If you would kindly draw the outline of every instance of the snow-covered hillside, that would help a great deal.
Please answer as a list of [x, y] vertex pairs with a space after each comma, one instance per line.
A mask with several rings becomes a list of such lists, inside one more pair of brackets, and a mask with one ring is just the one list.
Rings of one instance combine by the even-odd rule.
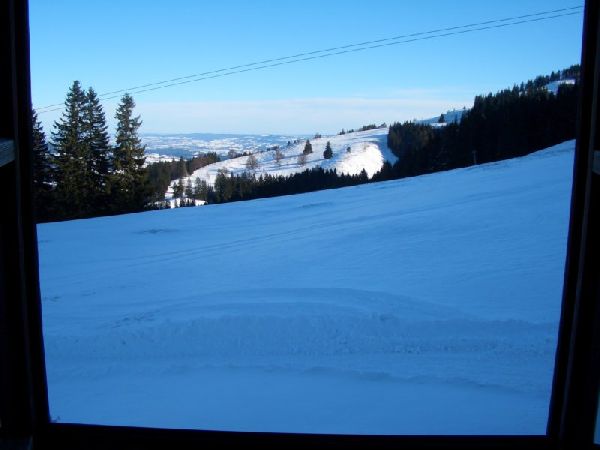
[[445, 113], [443, 113], [444, 117], [444, 123], [439, 123], [440, 116], [436, 116], [431, 118], [417, 121], [418, 123], [427, 124], [433, 126], [444, 126], [449, 123], [458, 123], [461, 121], [463, 114], [467, 111], [465, 107], [464, 109], [457, 109], [449, 110]]
[[[38, 229], [45, 340], [51, 414], [58, 421], [127, 425], [230, 430], [384, 434], [545, 434], [559, 315], [568, 220], [574, 142], [568, 142], [522, 158], [413, 178], [292, 196], [40, 225]], [[315, 158], [323, 151], [316, 143]]]
[[553, 81], [545, 85], [545, 87], [547, 90], [555, 95], [558, 93], [558, 90], [561, 85], [573, 85], [577, 82], [576, 81], [575, 79], [561, 79], [563, 80], [559, 80]]
[[[360, 174], [364, 168], [369, 177], [378, 172], [385, 161], [395, 162], [396, 158], [387, 147], [387, 128], [382, 128], [366, 131], [349, 133], [344, 135], [328, 136], [310, 140], [312, 147], [313, 153], [308, 155], [305, 164], [299, 164], [298, 157], [304, 151], [305, 139], [289, 146], [280, 146], [280, 150], [283, 155], [283, 159], [276, 161], [274, 150], [256, 152], [254, 155], [258, 162], [258, 167], [252, 171], [257, 177], [264, 174], [286, 176], [312, 168], [319, 167], [326, 169], [335, 169], [340, 173], [353, 175]], [[228, 174], [239, 175], [250, 170], [247, 168], [248, 155], [226, 160], [201, 168], [182, 180], [186, 183], [190, 178], [193, 184], [197, 177], [213, 185], [219, 171], [224, 171]], [[324, 159], [323, 153], [329, 140], [334, 154], [331, 159]], [[167, 194], [167, 198], [171, 197], [176, 180], [172, 184]]]

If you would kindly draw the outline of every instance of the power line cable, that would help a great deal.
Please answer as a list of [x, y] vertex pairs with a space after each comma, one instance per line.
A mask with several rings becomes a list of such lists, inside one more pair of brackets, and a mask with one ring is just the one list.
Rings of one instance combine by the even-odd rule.
[[[108, 100], [120, 97], [120, 93], [129, 92], [133, 94], [138, 94], [209, 79], [219, 78], [236, 74], [300, 62], [349, 53], [354, 53], [371, 49], [451, 36], [473, 32], [499, 28], [581, 14], [583, 6], [571, 7], [487, 21], [403, 35], [324, 49], [250, 63], [171, 79], [104, 93], [98, 96], [103, 100]], [[39, 107], [38, 114], [56, 111], [62, 109], [63, 103]]]
[[104, 93], [99, 95], [110, 95], [128, 91], [172, 82], [221, 72], [229, 70], [233, 70], [257, 65], [264, 64], [302, 57], [320, 53], [330, 52], [343, 49], [362, 46], [423, 35], [455, 30], [461, 28], [466, 28], [494, 23], [510, 21], [548, 14], [569, 11], [582, 8], [582, 6], [575, 6], [577, 7], [564, 8], [519, 16], [506, 18], [471, 24], [433, 30], [402, 35], [341, 46], [301, 53], [293, 55], [259, 61], [201, 73], [161, 81], [157, 82]]
[[[133, 94], [148, 92], [164, 88], [210, 79], [246, 72], [268, 68], [310, 60], [348, 53], [358, 52], [376, 48], [401, 44], [430, 39], [444, 37], [495, 28], [499, 28], [526, 23], [579, 14], [579, 12], [568, 13], [514, 22], [476, 28], [434, 35], [406, 40], [373, 45], [358, 48], [342, 50], [334, 52], [286, 61], [238, 70], [223, 73], [207, 72], [215, 75], [201, 77], [172, 83], [139, 90], [131, 90]], [[113, 99], [120, 96], [116, 95], [111, 97], [104, 97], [104, 99]], [[221, 72], [228, 69], [222, 69], [217, 72]], [[140, 85], [137, 89], [144, 87]], [[246, 66], [237, 66], [241, 68]]]

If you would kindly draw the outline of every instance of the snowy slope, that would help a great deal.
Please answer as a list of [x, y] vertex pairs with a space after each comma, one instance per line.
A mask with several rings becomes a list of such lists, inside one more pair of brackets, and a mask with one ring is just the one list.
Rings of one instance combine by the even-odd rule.
[[545, 87], [547, 90], [555, 95], [558, 93], [558, 90], [561, 85], [573, 85], [577, 82], [576, 81], [575, 79], [562, 79], [564, 80], [559, 80], [553, 81], [545, 85]]
[[[394, 163], [397, 159], [387, 147], [387, 128], [332, 136], [310, 139], [314, 153], [308, 155], [306, 164], [301, 166], [298, 162], [298, 157], [304, 149], [305, 139], [288, 147], [284, 145], [279, 148], [285, 157], [278, 163], [275, 159], [275, 151], [261, 151], [254, 154], [258, 161], [259, 166], [254, 172], [257, 177], [264, 174], [288, 176], [292, 174], [316, 167], [322, 167], [326, 169], [335, 169], [339, 172], [352, 175], [359, 174], [364, 169], [370, 177], [378, 171], [386, 160]], [[244, 156], [209, 165], [194, 172], [190, 177], [193, 183], [195, 179], [199, 178], [213, 185], [219, 170], [226, 170], [228, 174], [240, 175], [248, 170], [246, 164], [249, 156]], [[333, 158], [326, 160], [323, 156], [327, 141], [330, 141], [333, 151]], [[172, 185], [166, 197], [172, 196]], [[348, 147], [352, 149], [347, 153]], [[183, 181], [187, 182], [188, 178]]]
[[174, 156], [160, 155], [162, 154], [156, 153], [149, 153], [147, 150], [144, 156], [145, 156], [145, 162], [144, 166], [147, 166], [151, 164], [162, 162], [170, 162], [178, 160], [178, 158]]
[[568, 142], [523, 158], [413, 178], [293, 196], [40, 225], [38, 231], [46, 350], [51, 414], [57, 421], [227, 430], [386, 434], [545, 434], [561, 296], [574, 142]]
[[468, 110], [464, 109], [454, 109], [452, 110], [448, 110], [444, 115], [445, 122], [443, 124], [439, 124], [438, 122], [441, 116], [436, 116], [432, 118], [420, 120], [417, 120], [418, 123], [427, 124], [434, 126], [445, 126], [445, 124], [457, 122], [458, 124], [461, 120], [463, 114]]

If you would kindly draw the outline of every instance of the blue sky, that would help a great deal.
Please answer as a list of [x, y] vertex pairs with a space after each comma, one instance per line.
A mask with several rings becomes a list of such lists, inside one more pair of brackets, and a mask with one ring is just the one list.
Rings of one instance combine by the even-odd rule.
[[[167, 2], [130, 0], [112, 1], [30, 0], [32, 93], [35, 108], [62, 102], [69, 86], [75, 78], [101, 93], [275, 57], [400, 35], [580, 5], [582, 1], [526, 0], [497, 2], [422, 0], [418, 1], [382, 0], [375, 2], [308, 0], [301, 2], [171, 0]], [[392, 46], [201, 81], [145, 93], [133, 94], [143, 121], [143, 132], [329, 133], [374, 122], [392, 122], [432, 116], [451, 108], [471, 105], [474, 95], [493, 91], [580, 62], [582, 14], [550, 20]], [[52, 112], [40, 115], [47, 131], [61, 112]], [[103, 102], [111, 126], [114, 113], [115, 99]]]

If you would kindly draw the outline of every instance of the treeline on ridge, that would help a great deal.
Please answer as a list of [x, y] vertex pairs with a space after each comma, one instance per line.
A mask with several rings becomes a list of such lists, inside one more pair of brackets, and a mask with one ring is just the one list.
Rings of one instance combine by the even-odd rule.
[[545, 77], [538, 77], [534, 80], [497, 93], [475, 97], [473, 108], [465, 112], [458, 123], [450, 123], [443, 127], [436, 127], [412, 122], [396, 123], [390, 126], [387, 142], [388, 146], [399, 159], [393, 167], [386, 166], [376, 178], [381, 179], [400, 178], [501, 160], [525, 155], [575, 137], [579, 84], [560, 84], [555, 95], [544, 87], [550, 82], [567, 78], [578, 80], [579, 66], [573, 66], [564, 71]]
[[[473, 108], [464, 112], [460, 121], [439, 126], [433, 126], [416, 122], [395, 123], [389, 127], [387, 142], [389, 147], [399, 159], [393, 166], [388, 161], [370, 180], [365, 171], [355, 177], [321, 169], [312, 169], [286, 177], [261, 176], [257, 178], [249, 174], [239, 176], [229, 175], [223, 172], [218, 175], [214, 188], [202, 185], [201, 195], [194, 197], [212, 203], [219, 203], [301, 193], [319, 190], [402, 178], [507, 159], [528, 154], [575, 137], [578, 92], [579, 66], [573, 66], [565, 70], [540, 77], [494, 94], [475, 97]], [[560, 85], [556, 94], [548, 91], [545, 86], [550, 82], [562, 79], [575, 79], [575, 84]]]
[[207, 198], [201, 198], [209, 203], [221, 203], [296, 194], [357, 185], [367, 183], [369, 178], [365, 170], [357, 175], [350, 175], [339, 173], [334, 169], [328, 170], [318, 167], [285, 176], [262, 175], [258, 177], [246, 174], [234, 176], [229, 176], [224, 173], [219, 173], [215, 181], [214, 188], [210, 189]]
[[182, 157], [178, 160], [170, 161], [160, 161], [147, 165], [148, 178], [152, 194], [152, 201], [155, 202], [163, 201], [165, 193], [172, 181], [187, 177], [197, 170], [206, 166], [220, 161], [219, 156], [214, 151], [197, 155], [187, 160]]

